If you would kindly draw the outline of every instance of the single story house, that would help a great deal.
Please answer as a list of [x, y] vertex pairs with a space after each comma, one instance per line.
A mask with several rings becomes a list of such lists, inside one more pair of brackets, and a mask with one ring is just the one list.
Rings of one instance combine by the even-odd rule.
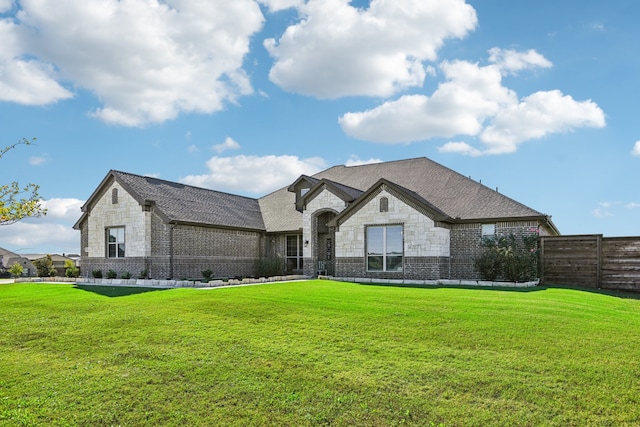
[[23, 268], [22, 277], [30, 277], [37, 276], [37, 269], [26, 255], [20, 255], [0, 247], [0, 277], [9, 277], [11, 276], [8, 270], [16, 263], [20, 264]]
[[66, 273], [66, 269], [65, 264], [68, 261], [72, 261], [76, 266], [77, 261], [68, 256], [64, 254], [60, 255], [59, 254], [25, 254], [24, 257], [28, 259], [33, 263], [37, 262], [37, 261], [47, 257], [47, 255], [51, 257], [53, 267], [55, 268], [57, 276], [64, 277]]
[[256, 199], [114, 170], [109, 171], [82, 208], [82, 215], [73, 228], [81, 231], [81, 260], [83, 276], [90, 276], [93, 270], [127, 272], [134, 277], [144, 276], [157, 279], [175, 279], [201, 277], [204, 270], [212, 270], [214, 277], [251, 277], [259, 274], [258, 265], [266, 260], [281, 262], [286, 271], [311, 277], [321, 274], [335, 277], [401, 279], [478, 279], [473, 263], [481, 251], [481, 237], [514, 234], [559, 235], [550, 217], [427, 158], [410, 159], [355, 166], [335, 166], [311, 176], [302, 175], [287, 187]]

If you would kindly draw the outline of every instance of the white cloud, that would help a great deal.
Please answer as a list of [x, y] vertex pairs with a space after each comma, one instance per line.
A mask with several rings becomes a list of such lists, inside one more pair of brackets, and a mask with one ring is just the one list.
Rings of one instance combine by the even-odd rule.
[[[21, 0], [22, 11], [17, 15], [17, 25], [2, 20], [0, 35], [4, 48], [0, 47], [0, 60], [11, 73], [0, 76], [0, 93], [8, 94], [2, 99], [25, 103], [47, 103], [70, 97], [70, 93], [57, 83], [61, 78], [53, 73], [55, 69], [66, 80], [95, 94], [105, 104], [92, 112], [93, 116], [110, 123], [129, 126], [137, 126], [169, 120], [184, 112], [210, 113], [223, 109], [225, 104], [253, 91], [242, 67], [242, 61], [249, 48], [250, 37], [261, 28], [264, 18], [257, 3], [251, 0], [193, 2], [149, 0], [60, 0], [53, 2]], [[19, 94], [10, 94], [2, 87], [15, 87]], [[38, 58], [26, 63], [23, 57]]]
[[640, 140], [638, 141], [636, 141], [631, 153], [632, 155], [636, 156], [640, 156]]
[[496, 115], [493, 121], [482, 133], [481, 140], [487, 147], [486, 154], [498, 154], [515, 152], [518, 144], [524, 141], [541, 138], [551, 133], [565, 133], [581, 127], [587, 127], [600, 128], [605, 126], [605, 117], [603, 112], [596, 103], [590, 100], [579, 102], [557, 90], [542, 92], [537, 92], [525, 98], [519, 103], [503, 109]]
[[55, 81], [57, 76], [52, 65], [36, 59], [28, 59], [24, 58], [26, 46], [26, 34], [25, 29], [14, 23], [9, 19], [0, 19], [0, 64], [0, 101], [13, 102], [26, 105], [44, 105], [70, 98], [74, 95]]
[[81, 208], [85, 201], [73, 198], [53, 198], [42, 201], [42, 207], [47, 209], [47, 214], [39, 218], [28, 218], [8, 226], [0, 226], [0, 240], [4, 249], [13, 250], [24, 248], [20, 253], [79, 253], [80, 241], [80, 232], [71, 228], [82, 215]]
[[600, 208], [597, 208], [592, 211], [593, 216], [597, 217], [598, 218], [606, 218], [615, 216], [611, 212]]
[[11, 10], [11, 9], [13, 5], [13, 0], [0, 0], [0, 13], [5, 13]]
[[57, 223], [49, 223], [34, 219], [29, 220], [23, 220], [8, 226], [4, 226], [0, 227], [0, 241], [2, 241], [2, 247], [9, 250], [18, 251], [22, 254], [31, 253], [79, 253], [80, 241], [80, 232], [72, 228], [72, 225]]
[[389, 101], [378, 107], [364, 112], [348, 113], [339, 118], [339, 123], [347, 134], [356, 138], [375, 142], [392, 143], [403, 143], [439, 137], [449, 138], [458, 135], [476, 135], [481, 132], [485, 119], [495, 115], [504, 107], [517, 102], [516, 94], [501, 84], [502, 77], [498, 66], [492, 65], [484, 67], [465, 61], [444, 61], [439, 67], [447, 80], [441, 83], [431, 97], [420, 95], [406, 95], [394, 101]]
[[515, 73], [522, 70], [539, 67], [542, 68], [548, 68], [552, 66], [552, 63], [542, 55], [532, 49], [526, 52], [520, 52], [509, 49], [505, 50], [495, 47], [489, 50], [489, 61], [498, 65], [505, 74]]
[[476, 157], [482, 155], [483, 153], [469, 144], [465, 142], [455, 142], [451, 141], [438, 148], [438, 151], [444, 153], [454, 153], [468, 155]]
[[192, 144], [187, 147], [187, 151], [190, 153], [197, 152], [199, 151], [199, 148], [194, 144]]
[[54, 198], [43, 201], [42, 206], [47, 209], [47, 213], [44, 219], [48, 221], [53, 220], [65, 220], [74, 223], [79, 219], [82, 213], [81, 208], [84, 203], [82, 200], [71, 198]]
[[200, 175], [192, 175], [182, 178], [180, 182], [191, 185], [239, 194], [248, 194], [261, 196], [290, 184], [298, 177], [303, 174], [311, 175], [327, 167], [325, 161], [320, 158], [314, 158], [300, 159], [295, 156], [248, 156], [240, 155], [233, 157], [213, 157], [207, 161], [208, 173]]
[[463, 0], [372, 0], [367, 9], [359, 9], [352, 6], [349, 0], [310, 0], [297, 8], [301, 17], [299, 22], [288, 27], [279, 40], [268, 39], [263, 43], [275, 61], [270, 73], [270, 79], [286, 91], [323, 98], [335, 98], [358, 95], [379, 96], [386, 97], [406, 88], [421, 86], [428, 71], [422, 62], [436, 59], [438, 50], [448, 38], [462, 38], [475, 28], [477, 21], [475, 10]]
[[236, 142], [236, 141], [229, 137], [227, 137], [223, 143], [215, 145], [212, 147], [217, 153], [221, 153], [227, 150], [235, 150], [240, 148], [240, 144]]
[[48, 156], [46, 155], [44, 156], [33, 156], [29, 158], [29, 164], [36, 166], [42, 165], [43, 164], [48, 160]]
[[633, 209], [640, 208], [640, 203], [632, 202], [629, 203], [624, 206], [628, 209]]
[[259, 0], [260, 3], [268, 7], [271, 12], [276, 12], [278, 11], [301, 6], [304, 4], [304, 0]]
[[345, 166], [356, 166], [369, 164], [378, 163], [382, 162], [382, 159], [372, 158], [365, 160], [360, 159], [359, 157], [355, 155], [351, 155], [350, 157], [345, 164]]
[[554, 133], [568, 132], [581, 127], [605, 127], [605, 116], [597, 104], [590, 100], [579, 102], [557, 90], [538, 92], [519, 100], [516, 93], [502, 84], [503, 75], [523, 70], [551, 66], [550, 62], [533, 50], [522, 53], [495, 48], [490, 51], [491, 64], [484, 66], [466, 61], [444, 61], [438, 66], [445, 79], [431, 96], [417, 95], [406, 95], [367, 111], [345, 114], [338, 120], [344, 132], [355, 138], [382, 143], [406, 143], [434, 138], [451, 138], [459, 135], [478, 137], [484, 147], [475, 148], [465, 142], [450, 142], [440, 148], [441, 152], [459, 153], [475, 156], [485, 154], [502, 154], [516, 151], [518, 144]]

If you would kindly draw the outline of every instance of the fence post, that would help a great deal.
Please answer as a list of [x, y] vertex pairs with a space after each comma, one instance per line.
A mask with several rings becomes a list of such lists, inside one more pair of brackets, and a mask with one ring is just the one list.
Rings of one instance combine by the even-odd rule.
[[597, 260], [596, 269], [596, 285], [599, 290], [602, 286], [602, 239], [604, 235], [600, 234], [596, 236], [596, 256]]
[[541, 236], [539, 241], [540, 247], [538, 258], [539, 281], [540, 286], [544, 283], [544, 259], [545, 261], [544, 252], [544, 243], [545, 239], [544, 236]]

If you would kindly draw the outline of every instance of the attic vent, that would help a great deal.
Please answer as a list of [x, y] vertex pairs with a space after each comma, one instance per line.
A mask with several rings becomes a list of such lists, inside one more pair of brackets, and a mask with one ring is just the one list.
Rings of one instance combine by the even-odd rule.
[[116, 188], [112, 189], [112, 204], [118, 204], [118, 190], [119, 189]]
[[380, 198], [380, 212], [388, 212], [388, 199], [387, 197], [384, 197]]

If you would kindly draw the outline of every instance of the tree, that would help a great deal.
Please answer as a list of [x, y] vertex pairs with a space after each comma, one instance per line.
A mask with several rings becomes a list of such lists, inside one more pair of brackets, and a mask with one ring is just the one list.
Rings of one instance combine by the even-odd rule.
[[10, 274], [14, 277], [20, 277], [22, 274], [24, 270], [22, 266], [22, 265], [17, 262], [15, 262], [8, 270]]
[[[30, 183], [23, 187], [20, 186], [18, 182], [14, 182], [4, 185], [0, 185], [0, 225], [7, 225], [12, 224], [26, 217], [39, 217], [46, 214], [46, 210], [42, 206], [42, 202], [38, 193], [39, 187], [38, 185]], [[36, 138], [29, 140], [24, 138], [12, 145], [0, 150], [0, 159], [9, 151], [21, 145], [32, 145]]]
[[33, 263], [37, 270], [38, 277], [51, 277], [56, 276], [57, 271], [53, 264], [52, 258], [50, 254], [47, 254], [46, 257], [41, 258], [33, 261]]
[[80, 273], [80, 272], [79, 268], [75, 265], [74, 261], [70, 260], [66, 260], [64, 263], [66, 277], [71, 277], [69, 278], [78, 277]]

